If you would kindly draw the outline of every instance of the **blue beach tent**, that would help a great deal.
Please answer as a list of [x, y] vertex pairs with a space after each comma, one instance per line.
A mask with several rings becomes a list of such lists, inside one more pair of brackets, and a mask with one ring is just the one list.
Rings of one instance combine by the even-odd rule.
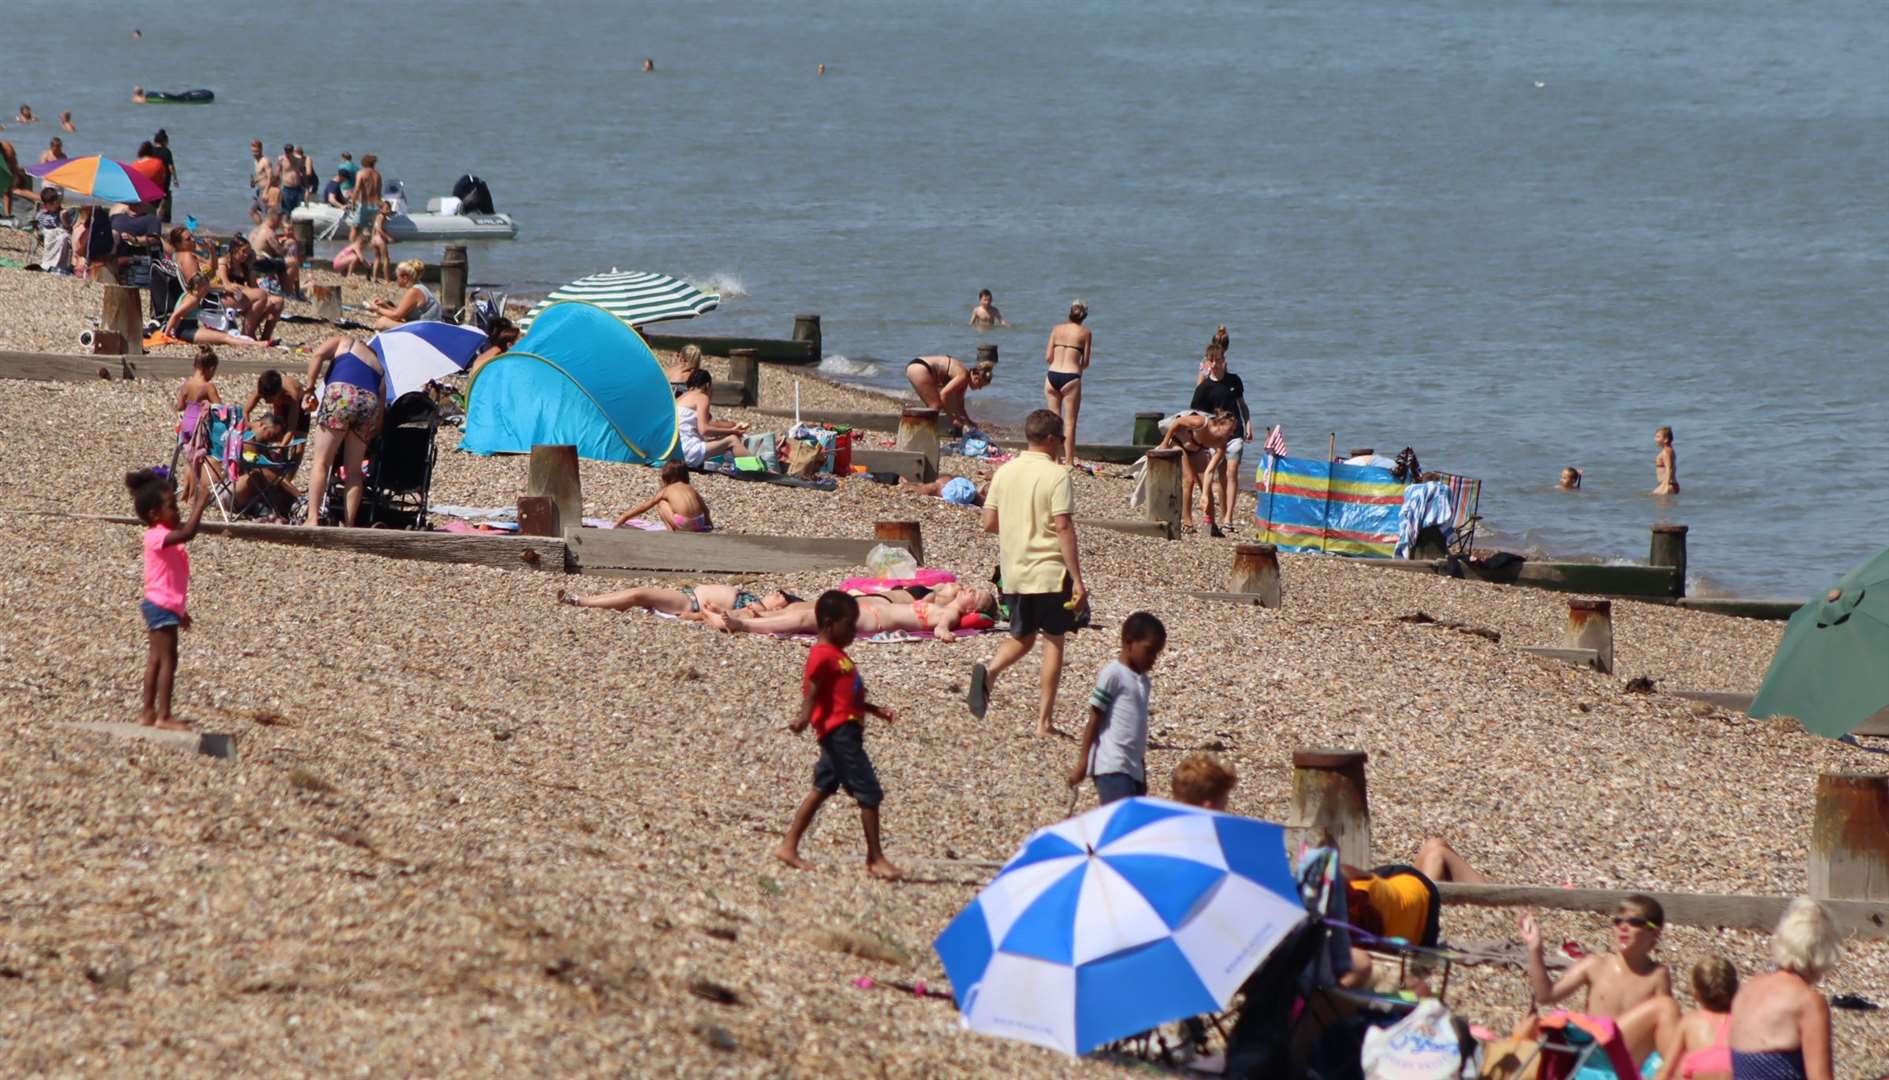
[[582, 458], [652, 464], [668, 459], [677, 440], [674, 398], [664, 369], [641, 336], [608, 311], [586, 302], [563, 302], [541, 311], [515, 347], [481, 367], [469, 386], [462, 449], [478, 454], [527, 453], [537, 444], [572, 444]]

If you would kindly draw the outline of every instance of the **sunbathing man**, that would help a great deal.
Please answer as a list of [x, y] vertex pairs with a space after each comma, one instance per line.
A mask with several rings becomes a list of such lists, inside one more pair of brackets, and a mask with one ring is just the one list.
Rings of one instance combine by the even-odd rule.
[[1588, 956], [1559, 978], [1551, 982], [1543, 957], [1541, 929], [1531, 916], [1520, 919], [1520, 934], [1528, 952], [1528, 975], [1538, 1008], [1567, 999], [1584, 988], [1588, 989], [1585, 1014], [1614, 1021], [1644, 1076], [1655, 1076], [1661, 1064], [1656, 1047], [1670, 1035], [1681, 1016], [1672, 992], [1670, 970], [1651, 957], [1659, 941], [1664, 916], [1662, 906], [1651, 897], [1635, 894], [1622, 899], [1613, 918], [1615, 951]]
[[898, 490], [903, 494], [913, 494], [939, 498], [956, 505], [982, 507], [989, 488], [988, 479], [979, 484], [966, 477], [946, 474], [941, 474], [935, 480], [927, 482], [910, 481], [902, 476], [898, 482]]
[[578, 597], [559, 589], [556, 602], [584, 608], [601, 608], [623, 611], [634, 607], [676, 616], [688, 621], [704, 621], [704, 608], [711, 605], [722, 611], [754, 609], [763, 612], [778, 612], [802, 601], [792, 594], [776, 590], [760, 595], [740, 585], [705, 584], [685, 588], [637, 587], [612, 592]]
[[[857, 633], [863, 637], [890, 631], [931, 632], [940, 640], [953, 640], [955, 628], [969, 615], [976, 613], [991, 615], [995, 610], [995, 595], [985, 590], [973, 588], [958, 590], [951, 600], [939, 600], [937, 593], [909, 604], [888, 601], [884, 603], [861, 602]], [[808, 609], [789, 608], [772, 615], [747, 616], [708, 608], [704, 613], [705, 620], [719, 629], [735, 633], [815, 633], [818, 628], [815, 611]], [[861, 601], [870, 601], [873, 597], [861, 597]]]

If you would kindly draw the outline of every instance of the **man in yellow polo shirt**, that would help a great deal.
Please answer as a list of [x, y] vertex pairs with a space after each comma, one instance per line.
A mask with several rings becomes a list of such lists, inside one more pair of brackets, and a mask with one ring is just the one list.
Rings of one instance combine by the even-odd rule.
[[1063, 439], [1063, 424], [1057, 413], [1038, 409], [1027, 416], [1024, 429], [1028, 449], [998, 469], [989, 486], [982, 517], [983, 530], [1000, 535], [1002, 591], [1011, 617], [1010, 635], [991, 661], [974, 665], [968, 697], [970, 709], [980, 719], [986, 715], [990, 690], [998, 676], [1032, 650], [1039, 634], [1045, 639], [1040, 682], [1039, 735], [1053, 735], [1054, 706], [1064, 656], [1064, 637], [1088, 601], [1080, 567], [1073, 516], [1073, 490], [1068, 468], [1055, 459]]

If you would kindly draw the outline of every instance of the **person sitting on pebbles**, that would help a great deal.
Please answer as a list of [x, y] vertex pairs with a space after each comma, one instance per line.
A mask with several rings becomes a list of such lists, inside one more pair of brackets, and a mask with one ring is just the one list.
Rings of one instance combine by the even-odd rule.
[[676, 616], [687, 621], [704, 621], [704, 607], [712, 606], [721, 611], [777, 612], [802, 602], [798, 596], [780, 590], [758, 593], [743, 586], [720, 584], [704, 584], [679, 588], [638, 587], [580, 597], [558, 590], [557, 603], [584, 608], [598, 608], [621, 611], [637, 608]]
[[706, 502], [690, 483], [688, 466], [683, 461], [671, 460], [664, 465], [661, 472], [662, 487], [654, 496], [626, 512], [616, 521], [614, 527], [619, 528], [653, 509], [659, 509], [659, 521], [666, 530], [682, 532], [710, 532], [713, 528]]
[[[956, 627], [970, 614], [995, 615], [995, 594], [985, 590], [972, 588], [959, 590], [950, 600], [938, 600], [936, 595], [909, 603], [859, 603], [858, 633], [864, 637], [892, 631], [930, 632], [939, 640], [954, 640]], [[747, 615], [716, 610], [705, 606], [704, 619], [712, 626], [731, 633], [801, 634], [815, 633], [818, 628], [816, 612], [806, 608], [790, 608], [773, 615]]]

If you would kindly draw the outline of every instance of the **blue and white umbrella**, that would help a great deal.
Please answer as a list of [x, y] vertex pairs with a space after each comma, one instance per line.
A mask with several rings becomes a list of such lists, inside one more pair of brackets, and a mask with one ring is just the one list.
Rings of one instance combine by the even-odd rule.
[[1286, 856], [1281, 826], [1142, 796], [1109, 804], [1034, 833], [977, 898], [946, 927], [933, 944], [950, 978], [966, 1027], [1079, 1055], [1170, 1021], [1223, 1009], [1244, 981], [1306, 915]]
[[427, 383], [465, 370], [486, 346], [488, 336], [478, 328], [437, 321], [409, 323], [377, 333], [368, 343], [380, 358], [386, 373], [387, 399], [390, 403], [407, 392], [424, 389]]

